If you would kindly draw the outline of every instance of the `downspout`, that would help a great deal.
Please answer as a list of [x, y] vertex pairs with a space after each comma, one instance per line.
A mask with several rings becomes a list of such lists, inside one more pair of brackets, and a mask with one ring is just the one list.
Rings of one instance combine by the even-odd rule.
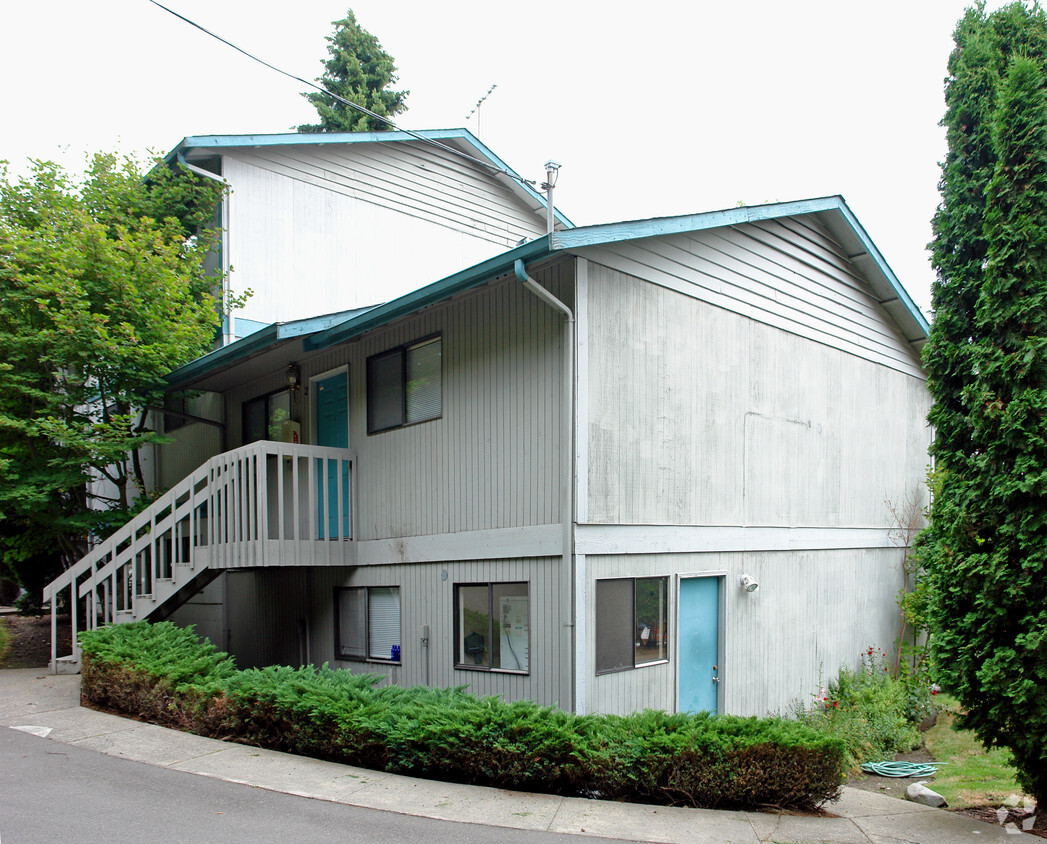
[[565, 319], [564, 366], [562, 439], [566, 453], [563, 461], [561, 499], [563, 531], [562, 538], [562, 577], [565, 582], [560, 594], [568, 599], [568, 607], [561, 609], [565, 627], [570, 627], [570, 692], [571, 696], [570, 711], [575, 711], [577, 696], [576, 688], [578, 667], [575, 657], [577, 628], [575, 624], [578, 600], [582, 593], [577, 587], [575, 580], [574, 534], [575, 509], [574, 476], [574, 349], [575, 316], [569, 307], [527, 274], [523, 260], [517, 259], [514, 266], [516, 277], [524, 286], [550, 307], [561, 312]]
[[177, 162], [186, 169], [199, 176], [222, 184], [226, 189], [221, 204], [221, 236], [220, 240], [222, 280], [222, 307], [226, 325], [222, 340], [222, 347], [231, 344], [235, 339], [235, 319], [232, 307], [225, 309], [230, 298], [229, 277], [229, 254], [228, 245], [229, 217], [229, 194], [230, 185], [224, 178], [188, 162], [182, 152], [177, 152]]

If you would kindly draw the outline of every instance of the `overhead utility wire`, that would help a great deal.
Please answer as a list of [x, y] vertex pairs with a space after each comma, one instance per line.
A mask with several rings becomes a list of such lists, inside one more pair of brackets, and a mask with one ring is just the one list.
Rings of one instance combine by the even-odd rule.
[[387, 118], [374, 112], [359, 104], [342, 97], [313, 82], [308, 81], [276, 66], [250, 53], [236, 44], [220, 36], [181, 14], [165, 6], [157, 0], [148, 1], [197, 29], [239, 52], [250, 59], [284, 76], [313, 88], [347, 106], [383, 122], [394, 129], [404, 133], [422, 142], [468, 160], [527, 185], [535, 186], [535, 180], [526, 179], [511, 171], [470, 155], [466, 153], [409, 129], [403, 129]]

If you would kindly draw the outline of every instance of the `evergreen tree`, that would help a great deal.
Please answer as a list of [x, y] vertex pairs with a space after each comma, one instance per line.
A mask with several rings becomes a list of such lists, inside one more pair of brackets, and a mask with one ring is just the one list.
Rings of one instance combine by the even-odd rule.
[[1047, 19], [1041, 9], [1015, 3], [987, 16], [982, 5], [968, 11], [957, 27], [946, 88], [949, 153], [943, 168], [942, 203], [934, 221], [935, 319], [924, 355], [934, 405], [930, 417], [935, 427], [935, 487], [929, 528], [920, 536], [919, 551], [929, 582], [932, 650], [942, 686], [956, 694], [966, 712], [960, 724], [974, 730], [985, 743], [1011, 749], [1022, 785], [1041, 801], [1047, 800], [1047, 576], [1047, 100], [1043, 70], [1047, 53]]
[[[317, 81], [324, 89], [361, 106], [378, 115], [391, 119], [405, 110], [408, 92], [389, 90], [397, 81], [394, 59], [383, 50], [377, 39], [358, 24], [351, 9], [345, 19], [333, 22], [335, 35], [327, 38], [329, 58], [324, 62], [325, 73]], [[387, 124], [340, 102], [327, 93], [312, 92], [303, 94], [317, 110], [320, 120], [317, 124], [300, 125], [296, 131], [303, 133], [385, 131], [391, 128]]]

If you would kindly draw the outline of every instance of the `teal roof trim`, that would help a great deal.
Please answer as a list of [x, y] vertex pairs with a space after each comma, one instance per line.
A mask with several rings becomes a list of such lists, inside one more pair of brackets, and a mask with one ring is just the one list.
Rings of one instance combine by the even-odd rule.
[[826, 197], [735, 208], [682, 216], [658, 218], [581, 227], [552, 233], [551, 249], [555, 251], [568, 250], [638, 239], [698, 231], [786, 217], [813, 214], [839, 219], [857, 240], [879, 274], [908, 312], [912, 320], [913, 336], [908, 336], [911, 341], [926, 339], [929, 331], [929, 322], [900, 282], [842, 197], [837, 195]]
[[554, 233], [552, 240], [553, 250], [570, 249], [636, 239], [697, 231], [796, 215], [815, 213], [835, 209], [843, 202], [839, 196], [735, 208], [689, 215], [664, 217], [589, 226]]
[[[511, 180], [544, 209], [546, 205], [546, 197], [520, 178], [518, 174], [466, 128], [433, 130], [341, 133], [297, 133], [187, 136], [163, 159], [169, 165], [189, 149], [216, 150], [243, 147], [292, 146], [328, 144], [384, 143], [417, 141], [419, 136], [429, 140], [439, 141], [462, 140], [475, 150], [479, 157], [485, 159], [493, 166], [515, 176]], [[570, 228], [575, 225], [558, 210], [554, 208], [554, 217], [564, 226]]]
[[838, 210], [843, 216], [861, 242], [864, 249], [891, 286], [897, 296], [919, 325], [925, 338], [929, 335], [930, 323], [903, 286], [862, 226], [841, 197]]
[[368, 311], [328, 330], [307, 338], [304, 342], [305, 350], [319, 350], [357, 337], [368, 331], [413, 313], [468, 289], [512, 272], [516, 260], [533, 261], [547, 257], [551, 254], [547, 235], [510, 250]]
[[285, 323], [273, 323], [243, 338], [200, 357], [169, 373], [165, 378], [170, 388], [187, 385], [218, 370], [238, 363], [281, 342], [326, 330], [371, 310], [374, 305]]

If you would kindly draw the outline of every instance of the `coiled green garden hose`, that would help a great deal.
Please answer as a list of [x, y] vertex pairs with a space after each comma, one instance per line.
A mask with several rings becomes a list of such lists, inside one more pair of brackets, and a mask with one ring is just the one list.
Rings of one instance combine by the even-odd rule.
[[931, 776], [937, 773], [938, 763], [917, 763], [897, 761], [886, 761], [875, 763], [861, 763], [861, 768], [864, 772], [889, 777], [920, 777]]

